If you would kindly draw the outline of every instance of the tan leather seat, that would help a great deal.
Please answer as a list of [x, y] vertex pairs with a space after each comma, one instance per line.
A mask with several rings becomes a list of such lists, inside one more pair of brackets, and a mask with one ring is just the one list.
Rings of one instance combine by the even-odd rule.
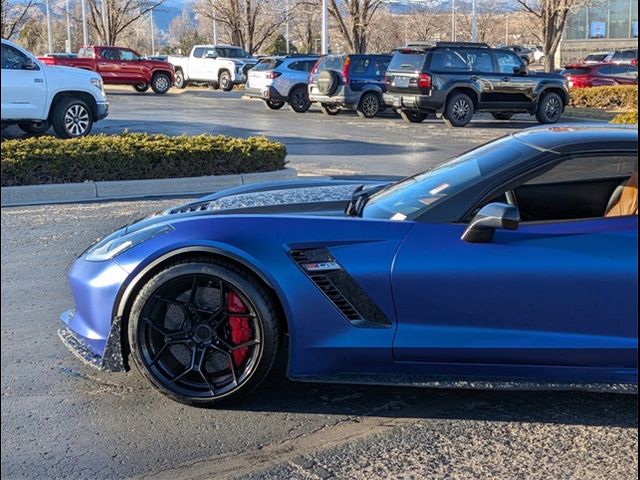
[[630, 178], [618, 187], [616, 189], [612, 195], [606, 210], [605, 217], [623, 216], [630, 215], [638, 215], [638, 174], [637, 163]]

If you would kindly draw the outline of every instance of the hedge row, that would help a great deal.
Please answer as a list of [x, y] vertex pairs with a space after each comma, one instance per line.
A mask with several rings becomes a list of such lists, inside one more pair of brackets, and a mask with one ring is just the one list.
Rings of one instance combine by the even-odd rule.
[[97, 181], [169, 178], [273, 171], [285, 168], [286, 147], [282, 144], [260, 136], [243, 139], [203, 134], [194, 136], [170, 136], [158, 134], [127, 133], [119, 135], [95, 135], [73, 139], [63, 140], [47, 136], [16, 140], [3, 140], [1, 159], [1, 186], [9, 186]]
[[638, 125], [638, 111], [634, 111], [632, 112], [628, 112], [620, 114], [615, 117], [611, 120], [611, 123], [618, 124], [623, 124]]
[[637, 110], [638, 100], [638, 86], [612, 86], [610, 87], [576, 88], [571, 90], [570, 99], [570, 106], [585, 108], [599, 108], [613, 110]]

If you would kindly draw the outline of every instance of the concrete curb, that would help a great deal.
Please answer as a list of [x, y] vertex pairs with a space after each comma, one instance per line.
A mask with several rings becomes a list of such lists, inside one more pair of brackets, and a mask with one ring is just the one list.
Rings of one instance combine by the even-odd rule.
[[279, 171], [230, 175], [174, 178], [161, 179], [93, 182], [6, 187], [0, 189], [1, 197], [0, 206], [3, 207], [107, 200], [128, 199], [148, 197], [188, 195], [202, 195], [216, 192], [225, 188], [233, 187], [245, 184], [278, 180], [288, 180], [297, 178], [297, 170], [290, 168]]

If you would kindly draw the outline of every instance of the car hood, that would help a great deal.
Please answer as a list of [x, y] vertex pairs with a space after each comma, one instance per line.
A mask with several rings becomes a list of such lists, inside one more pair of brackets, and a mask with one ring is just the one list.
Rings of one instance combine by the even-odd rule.
[[287, 214], [325, 216], [343, 216], [345, 208], [350, 200], [355, 189], [359, 186], [372, 187], [401, 179], [396, 177], [378, 178], [369, 177], [346, 180], [297, 180], [246, 185], [225, 190], [203, 197], [191, 202], [153, 214], [127, 226], [123, 233], [129, 233], [159, 223], [168, 223], [190, 217], [206, 215], [231, 215], [246, 214], [283, 215]]
[[54, 65], [45, 65], [46, 70], [55, 74], [59, 74], [67, 76], [72, 74], [78, 78], [84, 78], [88, 80], [92, 78], [99, 78], [98, 74], [92, 71], [87, 70], [75, 67]]

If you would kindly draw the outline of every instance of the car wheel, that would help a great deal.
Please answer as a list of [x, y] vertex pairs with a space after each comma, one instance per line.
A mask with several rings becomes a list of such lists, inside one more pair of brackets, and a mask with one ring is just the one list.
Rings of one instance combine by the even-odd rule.
[[291, 93], [289, 97], [289, 104], [292, 110], [298, 113], [304, 113], [310, 108], [311, 104], [306, 87], [296, 87]]
[[320, 105], [320, 109], [324, 114], [332, 116], [338, 115], [340, 113], [341, 109], [338, 105], [329, 104], [325, 103], [321, 103]]
[[509, 120], [513, 117], [513, 113], [492, 113], [491, 115], [497, 120]]
[[210, 82], [212, 83], [208, 83], [207, 85], [210, 90], [217, 90], [221, 87], [220, 86], [218, 82]]
[[54, 130], [57, 136], [61, 138], [71, 138], [80, 137], [86, 135], [91, 131], [93, 123], [91, 112], [87, 104], [83, 101], [79, 99], [71, 97], [67, 97], [60, 100], [55, 106], [52, 114], [51, 121]]
[[556, 123], [560, 118], [563, 112], [564, 106], [561, 97], [556, 93], [550, 92], [545, 94], [544, 94], [539, 102], [536, 113], [536, 117], [539, 123], [544, 124]]
[[174, 86], [179, 89], [184, 89], [187, 85], [185, 81], [185, 79], [184, 74], [182, 70], [177, 70], [175, 73], [175, 79]]
[[157, 390], [176, 401], [196, 406], [209, 407], [236, 400], [252, 391], [262, 382], [273, 366], [279, 348], [279, 326], [276, 306], [272, 297], [260, 281], [235, 267], [205, 258], [177, 261], [152, 277], [137, 295], [132, 307], [127, 329], [131, 355], [136, 366]]
[[37, 122], [32, 121], [26, 122], [18, 122], [17, 125], [20, 129], [26, 133], [35, 134], [42, 134], [46, 132], [51, 126], [48, 120]]
[[158, 73], [154, 75], [151, 83], [151, 87], [154, 93], [159, 94], [164, 94], [170, 89], [171, 85], [171, 80], [168, 74], [162, 73]]
[[412, 123], [420, 123], [424, 121], [428, 117], [428, 113], [418, 112], [420, 111], [402, 109], [397, 112], [405, 122]]
[[448, 101], [443, 117], [446, 124], [453, 127], [464, 127], [470, 122], [474, 114], [474, 105], [470, 97], [463, 93], [454, 94]]
[[265, 99], [265, 103], [269, 109], [274, 110], [278, 110], [282, 108], [285, 104], [285, 102], [284, 101], [266, 100]]
[[219, 77], [219, 84], [222, 89], [227, 92], [232, 90], [233, 89], [233, 85], [230, 74], [229, 72], [225, 70], [225, 71], [221, 72], [220, 76]]
[[133, 88], [138, 92], [143, 93], [147, 91], [150, 88], [149, 84], [143, 83], [144, 84], [139, 84], [133, 85]]
[[358, 105], [356, 109], [358, 115], [363, 118], [372, 118], [376, 116], [380, 110], [380, 98], [376, 93], [370, 92], [371, 93], [366, 93], [362, 96]]

